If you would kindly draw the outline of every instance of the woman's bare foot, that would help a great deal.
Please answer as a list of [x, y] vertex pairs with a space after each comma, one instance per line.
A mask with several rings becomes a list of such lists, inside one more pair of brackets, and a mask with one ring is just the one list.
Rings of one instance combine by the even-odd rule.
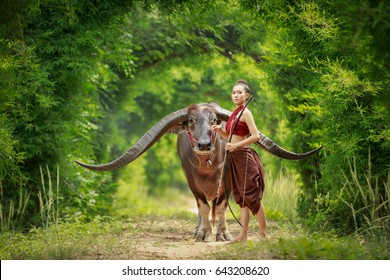
[[238, 236], [228, 243], [228, 244], [232, 244], [242, 242], [244, 242], [248, 241], [248, 240], [247, 236], [241, 235]]
[[264, 240], [269, 239], [269, 236], [265, 233], [260, 233], [259, 236], [259, 240]]

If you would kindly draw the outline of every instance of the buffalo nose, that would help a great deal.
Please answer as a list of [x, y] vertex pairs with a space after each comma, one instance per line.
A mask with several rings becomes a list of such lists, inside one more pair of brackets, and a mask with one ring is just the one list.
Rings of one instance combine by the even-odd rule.
[[212, 143], [209, 141], [207, 142], [199, 142], [197, 143], [197, 147], [200, 151], [205, 150], [210, 150], [211, 148]]

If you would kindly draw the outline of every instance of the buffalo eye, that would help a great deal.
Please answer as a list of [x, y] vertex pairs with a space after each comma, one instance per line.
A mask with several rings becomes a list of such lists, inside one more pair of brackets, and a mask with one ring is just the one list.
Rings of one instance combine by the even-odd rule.
[[188, 120], [189, 125], [193, 125], [195, 122], [196, 124], [196, 122], [195, 118], [190, 117]]
[[211, 125], [217, 124], [217, 119], [215, 118], [213, 118], [210, 122]]

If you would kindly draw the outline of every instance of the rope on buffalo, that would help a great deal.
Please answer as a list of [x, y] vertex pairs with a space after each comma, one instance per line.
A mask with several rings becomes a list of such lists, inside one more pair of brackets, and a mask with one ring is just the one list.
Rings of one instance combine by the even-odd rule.
[[[210, 143], [212, 143], [212, 146], [210, 154], [210, 158], [208, 159], [206, 163], [208, 167], [212, 165], [212, 159], [215, 149], [215, 144], [217, 139], [216, 134], [216, 132], [211, 132], [210, 135]], [[194, 141], [195, 143], [199, 143], [198, 141], [192, 134], [189, 130], [186, 130], [186, 133], [188, 137], [190, 145], [191, 145], [192, 149], [193, 151], [195, 146]], [[197, 158], [199, 163], [201, 163], [201, 161], [197, 153], [195, 151], [194, 153]]]

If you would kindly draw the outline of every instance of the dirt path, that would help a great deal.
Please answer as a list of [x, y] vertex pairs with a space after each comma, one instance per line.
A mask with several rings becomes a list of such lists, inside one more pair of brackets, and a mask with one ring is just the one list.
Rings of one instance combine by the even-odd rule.
[[119, 238], [123, 245], [130, 242], [130, 250], [126, 252], [122, 252], [122, 257], [129, 259], [143, 259], [164, 260], [181, 259], [185, 260], [192, 259], [219, 259], [219, 253], [227, 248], [224, 242], [196, 242], [193, 233], [195, 226], [194, 222], [181, 219], [170, 219], [162, 217], [157, 217], [152, 220], [147, 219], [137, 222], [137, 232], [126, 232]]
[[[225, 259], [226, 253], [231, 251], [236, 245], [227, 244], [227, 242], [196, 242], [193, 234], [196, 223], [193, 218], [191, 220], [180, 218], [168, 218], [160, 216], [156, 217], [145, 217], [132, 224], [132, 230], [126, 230], [118, 235], [114, 241], [112, 247], [101, 251], [99, 256], [89, 256], [94, 259], [119, 259], [156, 260], [180, 260]], [[228, 222], [229, 229], [233, 236], [237, 235], [240, 229], [239, 225], [233, 220]], [[258, 240], [257, 233], [257, 226], [251, 228], [249, 234], [249, 239], [255, 242]], [[264, 259], [272, 257], [264, 255]], [[215, 227], [213, 231], [215, 234]]]
[[[223, 259], [227, 252], [231, 251], [233, 245], [227, 244], [227, 242], [200, 242], [195, 240], [194, 233], [197, 218], [196, 209], [192, 206], [193, 201], [188, 199], [183, 201], [182, 207], [186, 205], [190, 205], [190, 207], [186, 207], [186, 213], [183, 217], [147, 216], [130, 221], [124, 225], [124, 231], [118, 232], [118, 235], [111, 240], [111, 245], [107, 246], [106, 239], [102, 243], [106, 245], [99, 248], [99, 256], [93, 255], [87, 256], [87, 258], [98, 259], [126, 259], [149, 260], [182, 260]], [[239, 235], [240, 227], [234, 219], [228, 219], [227, 222], [230, 233], [234, 236]], [[257, 232], [258, 228], [256, 221], [252, 219], [253, 226], [249, 232], [249, 239], [254, 241], [258, 240]], [[215, 238], [216, 228], [213, 226], [213, 233]], [[111, 238], [109, 235], [104, 238]], [[268, 226], [272, 226], [269, 222]]]

